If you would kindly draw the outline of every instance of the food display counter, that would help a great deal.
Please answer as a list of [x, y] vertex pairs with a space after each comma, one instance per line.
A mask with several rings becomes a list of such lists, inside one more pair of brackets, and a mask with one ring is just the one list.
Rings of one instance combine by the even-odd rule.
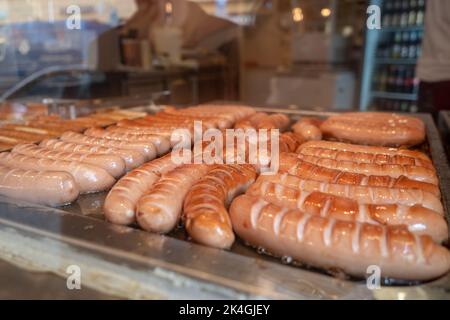
[[[380, 288], [370, 290], [365, 280], [353, 278], [338, 272], [331, 275], [319, 269], [302, 266], [287, 260], [264, 255], [237, 239], [230, 250], [221, 250], [200, 245], [192, 242], [184, 229], [178, 228], [164, 236], [144, 231], [133, 225], [129, 226], [115, 225], [105, 221], [103, 207], [107, 192], [81, 195], [72, 204], [56, 208], [33, 204], [4, 197], [0, 197], [0, 258], [32, 272], [47, 272], [58, 275], [65, 279], [69, 276], [68, 268], [75, 266], [80, 270], [82, 287], [109, 297], [148, 299], [372, 299], [450, 299], [450, 273], [438, 279], [424, 282], [383, 279]], [[437, 173], [446, 219], [450, 222], [450, 169], [440, 136], [431, 116], [424, 114], [417, 114], [426, 126], [426, 141], [419, 149], [431, 157]], [[259, 112], [286, 114], [292, 122], [304, 116], [325, 118], [335, 114], [299, 110], [294, 107], [288, 109], [278, 108], [256, 107]], [[157, 106], [132, 108], [133, 111], [155, 113], [162, 109]], [[63, 281], [60, 291], [67, 290]]]

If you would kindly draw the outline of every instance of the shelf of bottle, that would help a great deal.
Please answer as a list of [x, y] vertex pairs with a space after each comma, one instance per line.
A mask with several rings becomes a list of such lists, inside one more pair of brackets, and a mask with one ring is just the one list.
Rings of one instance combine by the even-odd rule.
[[424, 26], [422, 25], [418, 26], [397, 26], [383, 27], [379, 30], [385, 32], [390, 32], [407, 31], [412, 31], [410, 32], [417, 31], [422, 31], [424, 30]]
[[380, 98], [396, 100], [401, 100], [416, 101], [418, 97], [419, 96], [415, 93], [412, 94], [408, 93], [403, 93], [387, 92], [379, 91], [375, 91], [371, 93], [374, 98]]
[[376, 58], [375, 61], [376, 64], [383, 65], [416, 65], [417, 63], [417, 59], [403, 58]]
[[408, 109], [396, 109], [387, 107], [375, 106], [371, 108], [371, 110], [381, 112], [392, 112], [399, 113], [397, 112], [410, 113], [418, 113], [417, 106], [411, 107], [406, 108]]

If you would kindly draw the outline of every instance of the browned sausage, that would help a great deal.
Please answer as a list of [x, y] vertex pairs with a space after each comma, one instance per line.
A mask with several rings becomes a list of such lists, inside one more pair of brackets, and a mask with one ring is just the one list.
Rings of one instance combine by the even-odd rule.
[[178, 165], [172, 161], [170, 154], [160, 158], [149, 162], [130, 172], [116, 183], [105, 199], [104, 208], [105, 217], [110, 221], [117, 224], [128, 225], [136, 221], [136, 206], [138, 201], [142, 195], [150, 190], [154, 183], [158, 181], [161, 175], [175, 169]]
[[160, 233], [166, 233], [171, 231], [176, 225], [181, 215], [182, 208], [185, 197], [191, 187], [212, 168], [212, 166], [201, 164], [187, 164], [177, 168], [164, 175], [151, 189], [147, 194], [140, 198], [137, 207], [137, 220], [140, 226], [145, 230]]
[[0, 153], [0, 164], [8, 167], [26, 170], [47, 171], [64, 171], [70, 173], [74, 178], [81, 193], [88, 193], [102, 191], [109, 189], [114, 184], [115, 180], [107, 171], [99, 167], [84, 163], [73, 161], [56, 160], [32, 157], [14, 153]]
[[87, 154], [63, 151], [58, 151], [42, 147], [32, 144], [22, 144], [14, 147], [12, 151], [13, 153], [17, 153], [38, 158], [44, 158], [56, 160], [76, 161], [79, 162], [86, 163], [103, 168], [114, 177], [117, 178], [125, 174], [125, 162], [118, 156], [103, 154]]
[[248, 195], [259, 197], [271, 203], [291, 209], [298, 209], [306, 213], [347, 221], [368, 222], [366, 223], [389, 225], [406, 225], [409, 231], [418, 234], [426, 234], [432, 237], [435, 241], [440, 243], [444, 241], [448, 238], [448, 230], [447, 223], [442, 215], [418, 204], [411, 207], [397, 204], [369, 204], [365, 202], [359, 202], [353, 199], [341, 197], [317, 191], [305, 191], [305, 189], [293, 188], [280, 184], [261, 180], [251, 186], [247, 193]]
[[230, 209], [231, 218], [234, 230], [240, 237], [253, 246], [263, 248], [268, 252], [278, 256], [284, 256], [314, 266], [326, 269], [339, 269], [348, 274], [360, 277], [365, 277], [368, 267], [372, 265], [380, 267], [382, 277], [388, 277], [407, 280], [427, 280], [436, 278], [448, 272], [450, 268], [450, 254], [446, 248], [435, 244], [430, 237], [415, 235], [402, 226], [380, 226], [364, 223], [344, 221], [306, 214], [298, 210], [289, 210], [246, 195], [234, 199]]
[[185, 226], [189, 234], [195, 241], [208, 246], [225, 249], [229, 249], [234, 241], [234, 235], [228, 213], [227, 209], [234, 197], [244, 192], [251, 183], [253, 183], [256, 177], [256, 172], [251, 165], [218, 165], [192, 187], [186, 197], [184, 204], [184, 214]]
[[93, 137], [114, 140], [134, 142], [150, 142], [156, 147], [158, 155], [161, 155], [166, 153], [171, 149], [170, 140], [165, 137], [156, 135], [140, 135], [126, 134], [107, 131], [103, 129], [99, 128], [90, 128], [84, 132], [85, 135]]
[[354, 113], [347, 113], [330, 117], [324, 121], [320, 128], [324, 135], [335, 138], [342, 141], [346, 141], [359, 144], [363, 144], [379, 146], [409, 146], [421, 143], [425, 140], [425, 125], [420, 119], [409, 116], [387, 113], [365, 112], [358, 112]]
[[370, 175], [360, 174], [331, 169], [315, 165], [298, 159], [297, 155], [294, 154], [282, 153], [279, 158], [280, 163], [279, 168], [279, 172], [288, 172], [303, 179], [308, 179], [331, 183], [356, 185], [376, 187], [390, 187], [408, 189], [420, 189], [431, 193], [440, 198], [440, 190], [436, 185], [424, 182], [413, 180], [403, 176], [396, 178], [385, 176]]
[[90, 137], [85, 135], [73, 132], [66, 132], [61, 136], [61, 140], [65, 141], [94, 146], [99, 146], [130, 150], [137, 151], [144, 155], [147, 161], [152, 160], [156, 157], [156, 149], [154, 145], [150, 142], [146, 143], [140, 142], [119, 141]]

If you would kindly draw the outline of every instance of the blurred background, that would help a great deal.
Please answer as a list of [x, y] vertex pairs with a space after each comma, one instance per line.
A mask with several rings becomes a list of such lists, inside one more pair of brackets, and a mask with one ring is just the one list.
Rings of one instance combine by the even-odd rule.
[[[335, 0], [141, 0], [134, 1], [100, 0], [0, 0], [0, 93], [3, 101], [24, 100], [38, 102], [44, 99], [92, 99], [160, 94], [163, 102], [183, 105], [200, 103], [215, 100], [235, 100], [258, 105], [294, 105], [302, 109], [321, 110], [383, 110], [409, 112], [430, 111], [441, 102], [432, 99], [449, 100], [433, 96], [433, 87], [426, 91], [427, 103], [420, 98], [421, 82], [417, 73], [418, 63], [423, 51], [424, 28], [427, 20], [446, 19], [435, 15], [436, 9], [427, 16], [428, 5], [432, 2], [444, 4], [440, 11], [450, 10], [449, 1], [435, 0], [393, 0], [389, 1]], [[379, 6], [379, 26], [372, 30], [367, 28], [368, 8], [374, 4]], [[448, 85], [449, 76], [435, 81]], [[439, 59], [450, 60], [443, 51]]]

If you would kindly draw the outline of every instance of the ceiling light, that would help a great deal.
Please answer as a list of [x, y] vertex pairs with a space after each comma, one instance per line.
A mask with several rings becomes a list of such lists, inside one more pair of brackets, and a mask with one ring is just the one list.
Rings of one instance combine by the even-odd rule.
[[325, 8], [321, 9], [321, 15], [324, 17], [329, 17], [331, 14], [331, 10], [328, 8]]

